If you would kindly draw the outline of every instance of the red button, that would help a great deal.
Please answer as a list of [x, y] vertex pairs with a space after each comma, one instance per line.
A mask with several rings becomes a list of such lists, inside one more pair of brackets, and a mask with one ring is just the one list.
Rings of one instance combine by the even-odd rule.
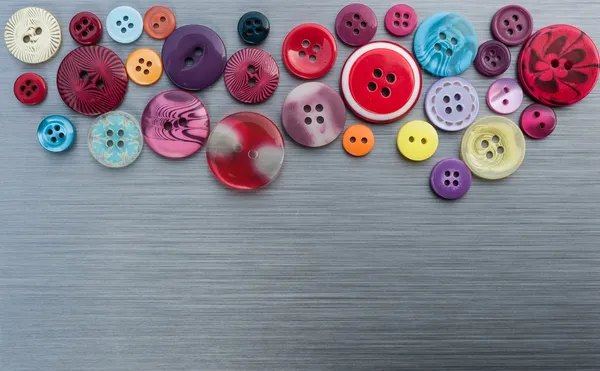
[[335, 39], [331, 33], [323, 26], [316, 24], [302, 24], [293, 29], [286, 37], [283, 43], [282, 52], [284, 63], [291, 73], [301, 78], [308, 79], [315, 79], [323, 76], [333, 67], [338, 53]]
[[102, 23], [98, 17], [94, 13], [88, 12], [80, 12], [74, 16], [70, 22], [69, 29], [72, 38], [81, 45], [89, 45], [96, 44], [100, 39], [102, 35]]
[[353, 52], [344, 65], [341, 76], [341, 91], [348, 107], [358, 116], [367, 121], [375, 123], [387, 123], [398, 119], [408, 113], [417, 102], [421, 91], [422, 81], [421, 73], [413, 56], [409, 51], [397, 44], [385, 41], [378, 41], [367, 44]]
[[38, 104], [44, 100], [47, 94], [47, 85], [44, 79], [40, 76], [34, 73], [25, 73], [17, 78], [14, 84], [14, 93], [17, 99], [22, 103], [28, 105], [34, 105]]

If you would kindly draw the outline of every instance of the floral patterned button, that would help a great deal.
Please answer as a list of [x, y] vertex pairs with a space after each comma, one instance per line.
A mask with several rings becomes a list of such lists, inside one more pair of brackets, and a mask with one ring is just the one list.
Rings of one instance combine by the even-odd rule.
[[88, 133], [88, 144], [89, 150], [93, 158], [106, 167], [115, 168], [119, 168], [127, 166], [134, 162], [141, 153], [143, 145], [143, 137], [140, 125], [136, 118], [126, 112], [118, 111], [112, 111], [98, 117], [90, 127]]

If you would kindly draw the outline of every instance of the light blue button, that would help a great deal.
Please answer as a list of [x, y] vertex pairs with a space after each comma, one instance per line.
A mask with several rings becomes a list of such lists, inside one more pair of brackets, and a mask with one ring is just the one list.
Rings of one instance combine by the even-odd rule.
[[139, 122], [131, 115], [125, 112], [119, 111], [112, 111], [98, 117], [90, 127], [88, 133], [88, 146], [92, 157], [105, 166], [113, 168], [125, 167], [135, 161], [138, 157], [142, 150], [143, 144], [143, 138]]
[[141, 36], [143, 29], [143, 19], [139, 12], [135, 9], [129, 6], [119, 6], [111, 11], [108, 16], [106, 22], [106, 27], [111, 38], [117, 42], [125, 44], [131, 43], [137, 40]]
[[444, 77], [456, 75], [465, 71], [474, 61], [477, 51], [478, 45], [476, 33], [471, 23], [459, 14], [446, 12], [436, 14], [424, 20], [416, 31], [414, 39], [414, 54], [423, 69], [435, 75]]
[[74, 126], [70, 120], [62, 116], [56, 115], [46, 117], [39, 125], [37, 132], [39, 144], [45, 149], [51, 152], [61, 152], [66, 150], [73, 144], [76, 135]]

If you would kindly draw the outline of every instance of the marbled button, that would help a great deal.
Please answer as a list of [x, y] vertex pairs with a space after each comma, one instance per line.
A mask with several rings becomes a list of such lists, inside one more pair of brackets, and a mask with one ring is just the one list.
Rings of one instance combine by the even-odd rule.
[[13, 89], [15, 97], [22, 103], [28, 105], [35, 105], [40, 103], [45, 99], [48, 90], [45, 80], [40, 76], [34, 73], [25, 73], [17, 78], [14, 84]]
[[413, 32], [418, 23], [418, 17], [416, 12], [413, 8], [406, 4], [398, 4], [391, 7], [386, 14], [385, 19], [385, 28], [392, 35], [401, 37], [406, 36]]
[[515, 112], [520, 106], [523, 100], [523, 92], [519, 84], [515, 80], [508, 78], [503, 78], [492, 83], [487, 92], [487, 103], [491, 110], [499, 114], [509, 114]]
[[437, 163], [433, 168], [430, 177], [430, 184], [433, 191], [441, 198], [449, 200], [457, 199], [465, 195], [471, 187], [472, 181], [472, 176], [471, 172], [467, 166], [463, 161], [452, 158], [450, 159], [444, 159]]
[[93, 158], [103, 165], [112, 168], [119, 168], [127, 166], [136, 160], [142, 151], [143, 143], [143, 138], [140, 125], [136, 118], [126, 112], [118, 111], [112, 111], [97, 117], [89, 128], [88, 135], [88, 148]]
[[346, 44], [352, 46], [361, 46], [369, 42], [375, 35], [378, 23], [376, 16], [372, 9], [364, 4], [355, 3], [348, 5], [341, 9], [336, 18], [335, 23], [335, 27], [336, 33], [340, 40]]
[[58, 22], [52, 14], [43, 9], [35, 7], [27, 7], [16, 12], [11, 16], [6, 25], [5, 30], [4, 37], [6, 45], [11, 54], [21, 61], [26, 63], [35, 64], [45, 62], [54, 56], [59, 49], [62, 41], [61, 30]]
[[484, 76], [489, 77], [498, 76], [505, 72], [509, 68], [511, 61], [511, 54], [509, 49], [501, 42], [494, 40], [488, 40], [479, 46], [474, 65], [478, 72]]
[[557, 118], [553, 109], [547, 106], [535, 103], [528, 106], [522, 113], [520, 118], [521, 128], [525, 134], [534, 139], [542, 139], [550, 135], [554, 130], [557, 124]]
[[75, 128], [71, 121], [66, 118], [65, 116], [53, 115], [47, 117], [40, 122], [37, 131], [38, 141], [43, 148], [51, 152], [61, 152], [66, 150], [73, 144], [76, 135]]
[[120, 6], [115, 8], [107, 15], [106, 26], [109, 36], [115, 41], [119, 43], [128, 44], [137, 40], [141, 35], [143, 31], [143, 20], [139, 12], [135, 9], [129, 6]]
[[279, 70], [277, 64], [271, 55], [267, 52], [261, 49], [255, 48], [245, 48], [233, 54], [229, 59], [225, 67], [224, 76], [225, 87], [232, 96], [240, 102], [253, 104], [262, 102], [268, 99], [275, 91], [279, 82]]
[[89, 12], [79, 12], [71, 20], [69, 26], [69, 31], [72, 38], [78, 43], [82, 45], [92, 45], [97, 43], [101, 38], [103, 29], [101, 20], [93, 13]]
[[479, 100], [477, 92], [474, 86], [467, 80], [456, 76], [441, 79], [432, 84], [427, 93], [424, 104], [426, 113], [429, 119], [434, 125], [443, 130], [450, 131], [456, 131], [464, 129], [472, 123], [476, 118], [479, 111]]

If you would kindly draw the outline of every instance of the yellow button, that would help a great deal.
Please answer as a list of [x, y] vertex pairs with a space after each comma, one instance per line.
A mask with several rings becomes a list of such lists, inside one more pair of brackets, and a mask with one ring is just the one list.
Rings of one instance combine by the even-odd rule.
[[461, 156], [463, 160], [474, 174], [482, 178], [492, 180], [508, 177], [518, 169], [524, 159], [526, 146], [524, 137], [520, 129], [513, 121], [501, 116], [487, 116], [476, 121], [466, 129], [462, 139], [461, 148]]
[[161, 58], [155, 51], [147, 48], [141, 48], [131, 53], [127, 60], [126, 67], [127, 73], [130, 79], [137, 84], [147, 86], [156, 83], [162, 75], [163, 69]]
[[59, 24], [52, 14], [43, 9], [35, 7], [26, 7], [14, 13], [6, 24], [4, 36], [6, 45], [10, 52], [18, 59], [23, 62], [32, 64], [41, 63], [46, 61], [54, 56], [60, 47], [62, 38]]
[[411, 160], [416, 161], [423, 161], [431, 157], [435, 152], [438, 146], [438, 136], [434, 127], [430, 124], [424, 121], [417, 120], [406, 123], [399, 131], [397, 137], [397, 146], [402, 155]]

